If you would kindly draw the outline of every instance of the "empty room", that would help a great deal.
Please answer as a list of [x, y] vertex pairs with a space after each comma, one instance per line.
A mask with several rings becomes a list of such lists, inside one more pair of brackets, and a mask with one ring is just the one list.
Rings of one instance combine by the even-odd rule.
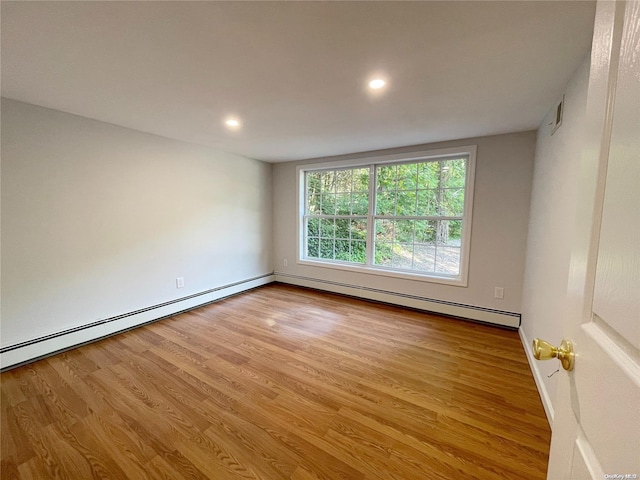
[[1, 170], [0, 477], [4, 479], [157, 479], [366, 480], [463, 479], [582, 480], [640, 478], [640, 1], [3, 1], [1, 5]]

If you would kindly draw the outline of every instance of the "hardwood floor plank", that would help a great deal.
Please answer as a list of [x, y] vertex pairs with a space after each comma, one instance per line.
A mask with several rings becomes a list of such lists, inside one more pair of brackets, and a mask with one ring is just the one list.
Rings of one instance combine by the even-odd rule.
[[2, 479], [45, 479], [126, 478], [131, 479], [392, 480], [476, 478], [480, 480], [500, 478], [536, 480], [545, 478], [550, 430], [517, 332], [296, 287], [273, 284], [3, 373], [0, 384], [2, 443], [0, 463]]
[[28, 398], [25, 394], [20, 384], [20, 378], [10, 374], [14, 372], [9, 371], [4, 375], [2, 377], [2, 389], [0, 392], [0, 406], [8, 408], [8, 407], [24, 401]]
[[32, 439], [29, 432], [37, 431], [39, 427], [29, 414], [27, 400], [25, 401], [13, 407], [2, 408], [2, 428], [1, 432], [2, 450], [2, 458], [14, 457], [16, 462], [19, 464], [31, 458], [36, 455]]
[[38, 363], [37, 367], [30, 370], [32, 381], [42, 397], [46, 398], [53, 408], [50, 409], [56, 420], [69, 425], [88, 414], [87, 406], [83, 399], [64, 381], [52, 367], [48, 359], [45, 359]]
[[[43, 445], [50, 447], [55, 466], [59, 467], [60, 477], [65, 478], [92, 478], [120, 480], [129, 478], [121, 468], [122, 457], [112, 457], [104, 447], [105, 441], [97, 436], [90, 430], [79, 428], [79, 422], [69, 427], [63, 423], [58, 423], [47, 426], [43, 431], [44, 435], [42, 439]], [[80, 432], [79, 436], [71, 430], [75, 427]]]
[[156, 456], [144, 465], [144, 469], [149, 474], [149, 478], [163, 480], [185, 480], [188, 478], [196, 478], [194, 477], [186, 477], [180, 474], [167, 462], [161, 456]]
[[210, 479], [237, 479], [260, 480], [260, 476], [253, 470], [252, 466], [242, 462], [232, 454], [212, 441], [207, 439], [200, 441], [189, 439], [185, 439], [178, 444], [179, 451], [187, 458]]
[[40, 457], [34, 457], [28, 461], [20, 464], [18, 468], [19, 477], [18, 478], [22, 480], [29, 480], [52, 479], [60, 478], [59, 476], [55, 476], [46, 468], [45, 461]]
[[140, 466], [146, 463], [156, 456], [156, 452], [147, 445], [140, 441], [136, 434], [133, 434], [130, 430], [123, 428], [124, 422], [111, 423], [109, 418], [100, 415], [92, 414], [86, 417], [79, 423], [72, 426], [71, 429], [79, 438], [87, 431], [91, 432], [91, 438], [88, 440], [98, 439], [100, 443], [100, 449], [104, 448], [111, 458], [117, 458], [120, 465], [128, 472], [138, 472], [139, 478], [145, 478], [144, 471]]
[[7, 480], [13, 480], [20, 479], [20, 475], [17, 462], [9, 456], [3, 458], [0, 462], [0, 478]]

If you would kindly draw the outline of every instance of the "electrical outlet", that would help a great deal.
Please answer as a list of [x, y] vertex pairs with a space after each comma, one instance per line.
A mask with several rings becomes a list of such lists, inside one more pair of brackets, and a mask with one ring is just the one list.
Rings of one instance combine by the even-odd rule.
[[497, 299], [503, 299], [504, 297], [504, 288], [502, 287], [495, 287], [494, 296]]
[[283, 265], [284, 267], [288, 267], [288, 260], [286, 259], [283, 260]]
[[176, 288], [178, 288], [179, 289], [184, 287], [184, 277], [179, 277], [177, 278], [176, 279]]

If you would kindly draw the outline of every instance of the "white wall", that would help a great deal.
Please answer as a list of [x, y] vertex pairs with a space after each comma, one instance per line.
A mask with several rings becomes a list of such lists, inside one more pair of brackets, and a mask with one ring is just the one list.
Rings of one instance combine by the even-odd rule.
[[[563, 314], [565, 303], [571, 247], [570, 242], [576, 207], [577, 185], [577, 173], [580, 161], [589, 71], [589, 58], [586, 58], [574, 74], [565, 90], [564, 112], [562, 126], [551, 136], [551, 123], [555, 115], [555, 107], [543, 121], [537, 133], [537, 138], [527, 246], [524, 282], [521, 333], [531, 360], [531, 340], [537, 336], [558, 346], [563, 336]], [[557, 362], [542, 362], [530, 361], [550, 422], [553, 417], [553, 400], [555, 396], [557, 377], [547, 377], [559, 367]]]
[[[2, 105], [2, 343], [3, 347], [265, 274], [272, 270], [271, 166], [261, 162], [104, 123], [3, 98]], [[177, 290], [175, 280], [179, 275], [185, 278], [185, 287]]]
[[[453, 141], [322, 159], [275, 164], [273, 172], [274, 212], [274, 252], [275, 270], [284, 274], [338, 282], [475, 306], [520, 313], [532, 169], [535, 143], [535, 132], [518, 133]], [[426, 150], [472, 144], [477, 146], [476, 178], [468, 287], [451, 286], [433, 283], [306, 265], [296, 264], [298, 233], [296, 229], [297, 206], [296, 187], [296, 166], [306, 163], [345, 160], [369, 156]], [[494, 299], [495, 286], [504, 287], [504, 300]], [[288, 266], [284, 268], [283, 259], [288, 259]], [[286, 277], [281, 278], [277, 276], [279, 280], [287, 281]]]

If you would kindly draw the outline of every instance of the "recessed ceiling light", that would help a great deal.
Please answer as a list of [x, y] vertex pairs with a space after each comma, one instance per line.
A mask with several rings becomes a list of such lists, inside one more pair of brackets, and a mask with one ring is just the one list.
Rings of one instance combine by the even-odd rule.
[[228, 127], [234, 128], [238, 128], [240, 125], [240, 121], [234, 118], [230, 118], [226, 120], [225, 123]]
[[384, 80], [380, 79], [374, 79], [369, 82], [369, 87], [373, 89], [379, 89], [383, 87], [386, 83]]

